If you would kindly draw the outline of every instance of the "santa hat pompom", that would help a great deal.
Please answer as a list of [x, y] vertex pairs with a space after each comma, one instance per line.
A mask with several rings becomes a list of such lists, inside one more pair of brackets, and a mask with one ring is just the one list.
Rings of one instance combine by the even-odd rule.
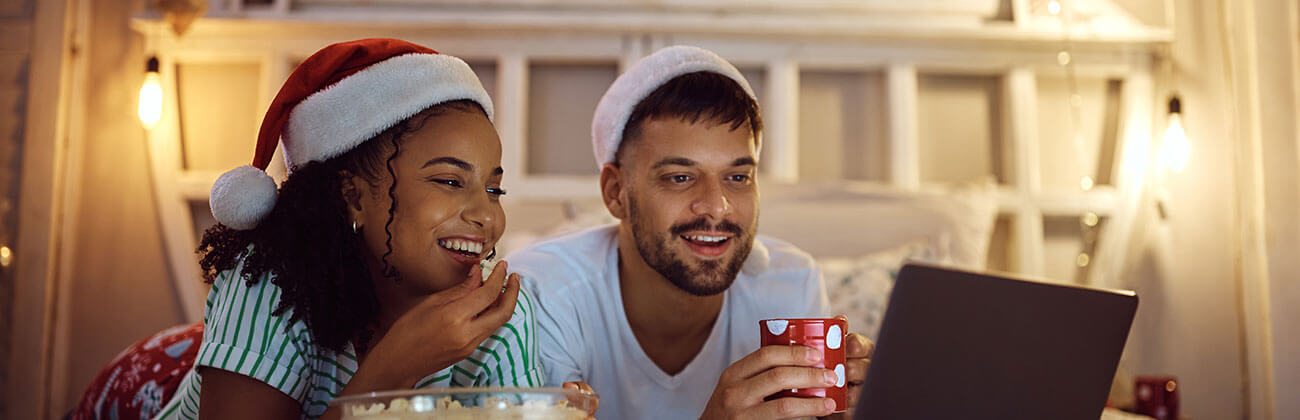
[[231, 228], [239, 230], [249, 230], [255, 228], [274, 208], [277, 196], [277, 188], [274, 180], [262, 170], [246, 164], [231, 170], [221, 175], [213, 185], [210, 197], [210, 206], [213, 215], [218, 222]]

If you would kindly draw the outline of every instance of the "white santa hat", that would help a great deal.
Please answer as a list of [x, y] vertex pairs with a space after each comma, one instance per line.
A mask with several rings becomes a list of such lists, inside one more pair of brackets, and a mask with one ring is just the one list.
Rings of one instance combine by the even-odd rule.
[[461, 60], [409, 42], [392, 39], [365, 39], [326, 46], [302, 62], [289, 77], [271, 104], [262, 123], [252, 164], [236, 168], [221, 175], [211, 188], [210, 203], [212, 213], [218, 222], [233, 229], [248, 230], [257, 226], [274, 208], [277, 194], [275, 182], [264, 172], [279, 142], [284, 144], [287, 167], [291, 170], [311, 161], [323, 161], [344, 154], [383, 131], [433, 105], [458, 100], [471, 100], [481, 106], [490, 120], [493, 116], [493, 106], [475, 73]]
[[[678, 76], [698, 72], [711, 72], [725, 76], [737, 82], [752, 99], [757, 100], [747, 80], [734, 66], [711, 51], [691, 46], [670, 46], [662, 49], [640, 60], [616, 79], [600, 100], [594, 113], [592, 125], [592, 139], [594, 153], [598, 168], [613, 161], [621, 141], [627, 122], [636, 106], [658, 88]], [[761, 150], [761, 136], [756, 136], [756, 156]]]

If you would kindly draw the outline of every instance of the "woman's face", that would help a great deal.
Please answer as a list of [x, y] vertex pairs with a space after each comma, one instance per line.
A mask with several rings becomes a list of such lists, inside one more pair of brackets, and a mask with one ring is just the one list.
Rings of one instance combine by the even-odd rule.
[[[427, 118], [419, 129], [405, 134], [399, 142], [399, 150], [390, 163], [397, 182], [391, 193], [397, 204], [390, 198], [388, 190], [394, 179], [381, 167], [382, 177], [373, 185], [354, 175], [351, 179], [358, 192], [351, 212], [358, 225], [372, 264], [382, 268], [384, 255], [392, 246], [386, 262], [400, 273], [402, 281], [397, 286], [410, 294], [424, 295], [445, 289], [462, 281], [481, 259], [487, 257], [502, 234], [506, 221], [500, 201], [502, 191], [501, 145], [493, 126], [481, 111], [450, 108]], [[393, 210], [391, 224], [385, 232], [390, 206]]]

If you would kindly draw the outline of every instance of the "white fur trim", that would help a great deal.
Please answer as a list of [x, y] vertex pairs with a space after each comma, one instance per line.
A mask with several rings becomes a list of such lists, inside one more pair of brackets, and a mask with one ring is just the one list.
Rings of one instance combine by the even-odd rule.
[[[710, 51], [691, 46], [672, 46], [660, 50], [640, 60], [630, 69], [616, 79], [600, 100], [595, 111], [592, 124], [592, 137], [594, 153], [598, 167], [613, 161], [626, 124], [636, 106], [657, 88], [675, 77], [690, 73], [705, 71], [721, 74], [736, 81], [751, 98], [756, 98], [748, 82], [733, 65]], [[756, 154], [761, 150], [761, 138], [756, 145]]]
[[210, 208], [215, 219], [222, 224], [238, 230], [251, 230], [274, 209], [277, 197], [277, 189], [274, 180], [263, 171], [248, 165], [244, 165], [233, 169], [221, 175], [213, 185], [210, 196]]
[[494, 114], [492, 103], [476, 75], [464, 61], [450, 55], [413, 53], [390, 58], [365, 68], [306, 98], [294, 107], [283, 130], [281, 138], [290, 169], [310, 161], [324, 160], [343, 154], [368, 139], [401, 121], [433, 105], [466, 98], [480, 104], [491, 121]]

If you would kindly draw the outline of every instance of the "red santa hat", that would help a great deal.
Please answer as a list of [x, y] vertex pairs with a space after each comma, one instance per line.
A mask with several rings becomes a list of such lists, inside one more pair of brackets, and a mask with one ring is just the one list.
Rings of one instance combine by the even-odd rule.
[[231, 228], [245, 230], [253, 228], [274, 209], [277, 193], [275, 183], [265, 172], [278, 142], [283, 144], [287, 166], [290, 171], [310, 161], [323, 161], [344, 154], [367, 140], [415, 114], [436, 104], [458, 100], [470, 100], [480, 104], [490, 121], [493, 116], [493, 106], [475, 73], [462, 60], [416, 44], [394, 39], [364, 39], [329, 45], [302, 62], [289, 77], [269, 107], [261, 126], [252, 164], [236, 168], [221, 175], [213, 185], [210, 197], [211, 210], [217, 221]]
[[[757, 100], [750, 85], [741, 73], [731, 64], [711, 51], [691, 46], [671, 46], [662, 49], [642, 59], [616, 79], [600, 100], [594, 113], [592, 125], [593, 150], [598, 167], [613, 161], [629, 118], [637, 105], [662, 85], [678, 76], [702, 71], [720, 74], [737, 82], [751, 98]], [[761, 149], [761, 137], [756, 139], [756, 155]]]

